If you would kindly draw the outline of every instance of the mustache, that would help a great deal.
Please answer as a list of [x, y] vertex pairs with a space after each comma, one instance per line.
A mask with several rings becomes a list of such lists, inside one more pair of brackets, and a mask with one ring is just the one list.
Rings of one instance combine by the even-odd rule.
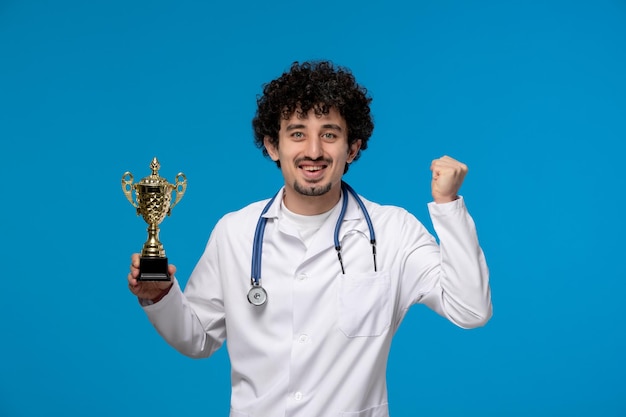
[[314, 159], [310, 157], [305, 157], [299, 158], [295, 160], [295, 165], [297, 166], [304, 162], [313, 162], [311, 163], [320, 162], [324, 162], [330, 165], [334, 161], [330, 158], [325, 158], [320, 156], [320, 157]]

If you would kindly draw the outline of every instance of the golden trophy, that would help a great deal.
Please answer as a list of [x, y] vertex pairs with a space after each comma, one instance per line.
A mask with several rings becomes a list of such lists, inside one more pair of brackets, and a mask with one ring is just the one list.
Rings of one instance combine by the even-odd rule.
[[[150, 165], [152, 174], [142, 179], [139, 183], [133, 184], [133, 175], [127, 171], [122, 175], [122, 189], [128, 200], [136, 209], [137, 215], [141, 214], [148, 226], [148, 240], [144, 243], [140, 259], [140, 273], [137, 281], [171, 281], [168, 271], [168, 261], [162, 244], [159, 240], [159, 225], [166, 216], [170, 216], [172, 208], [182, 199], [186, 189], [187, 181], [185, 176], [181, 171], [176, 175], [176, 184], [171, 184], [157, 174], [160, 167], [159, 162], [155, 156]], [[172, 194], [173, 190], [177, 196], [172, 204]], [[134, 189], [136, 201], [132, 199]]]

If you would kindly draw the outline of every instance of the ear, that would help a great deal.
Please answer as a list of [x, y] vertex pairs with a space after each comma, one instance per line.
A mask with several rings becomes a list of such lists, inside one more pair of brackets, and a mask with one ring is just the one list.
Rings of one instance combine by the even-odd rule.
[[362, 141], [361, 139], [357, 139], [357, 140], [353, 142], [350, 146], [348, 150], [348, 157], [347, 162], [350, 163], [353, 161], [361, 147]]
[[277, 161], [279, 159], [278, 150], [276, 146], [273, 143], [270, 137], [265, 135], [264, 140], [264, 146], [268, 153], [270, 157], [273, 161]]

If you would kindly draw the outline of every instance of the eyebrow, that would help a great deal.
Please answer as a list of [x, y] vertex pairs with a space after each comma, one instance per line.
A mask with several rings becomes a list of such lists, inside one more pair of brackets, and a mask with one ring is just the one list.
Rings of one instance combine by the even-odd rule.
[[[285, 130], [288, 131], [307, 128], [304, 124], [290, 124], [286, 126]], [[321, 126], [323, 127], [321, 128], [335, 130], [341, 132], [342, 130], [341, 126], [340, 126], [336, 124], [325, 124]]]
[[341, 132], [342, 130], [341, 126], [340, 126], [336, 124], [326, 124], [322, 126], [322, 127], [326, 129], [330, 129], [335, 130]]
[[305, 128], [305, 125], [301, 124], [290, 124], [286, 126], [285, 130], [288, 131], [294, 130], [301, 129]]

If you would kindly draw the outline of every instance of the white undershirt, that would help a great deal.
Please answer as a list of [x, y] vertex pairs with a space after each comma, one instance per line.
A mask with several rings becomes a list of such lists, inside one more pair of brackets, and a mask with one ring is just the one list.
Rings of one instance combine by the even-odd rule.
[[316, 215], [303, 215], [297, 214], [287, 209], [283, 201], [281, 201], [281, 209], [284, 219], [295, 227], [299, 233], [301, 239], [308, 249], [315, 234], [330, 215], [334, 208], [334, 207], [326, 212]]

